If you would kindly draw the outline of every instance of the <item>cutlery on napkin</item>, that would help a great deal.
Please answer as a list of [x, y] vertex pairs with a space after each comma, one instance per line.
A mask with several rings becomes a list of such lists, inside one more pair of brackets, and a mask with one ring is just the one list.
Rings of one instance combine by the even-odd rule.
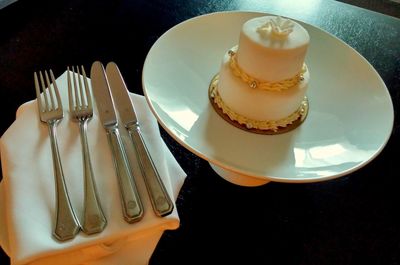
[[106, 74], [110, 85], [109, 88], [118, 111], [120, 120], [129, 134], [136, 151], [140, 166], [140, 171], [134, 172], [132, 173], [140, 175], [144, 178], [148, 193], [155, 213], [159, 216], [168, 216], [173, 210], [173, 203], [168, 193], [149, 152], [148, 151], [146, 142], [144, 141], [143, 134], [141, 129], [142, 123], [137, 117], [134, 105], [131, 100], [128, 93], [129, 93], [121, 73], [116, 63], [111, 62], [106, 65]]
[[143, 216], [143, 208], [140, 195], [138, 194], [136, 182], [136, 176], [133, 175], [131, 164], [129, 161], [124, 144], [120, 135], [119, 123], [117, 117], [114, 101], [111, 96], [108, 81], [103, 67], [100, 62], [94, 62], [91, 68], [92, 91], [97, 103], [98, 111], [101, 122], [107, 134], [107, 137], [113, 157], [114, 165], [118, 180], [123, 215], [125, 220], [129, 223], [138, 222]]
[[[54, 213], [54, 180], [51, 168], [51, 156], [47, 128], [38, 122], [36, 101], [34, 100], [22, 105], [17, 112], [17, 119], [1, 138], [0, 144], [3, 179], [0, 185], [0, 245], [10, 257], [12, 264], [124, 264], [147, 264], [152, 253], [163, 231], [167, 229], [176, 229], [179, 225], [179, 218], [176, 209], [168, 216], [161, 218], [154, 214], [151, 203], [148, 197], [144, 181], [140, 178], [137, 179], [137, 186], [144, 208], [144, 215], [142, 221], [132, 224], [127, 223], [122, 219], [117, 179], [105, 132], [98, 118], [97, 107], [88, 129], [90, 135], [89, 144], [93, 152], [92, 157], [98, 191], [109, 224], [102, 233], [90, 236], [81, 233], [73, 240], [62, 243], [55, 240], [51, 235]], [[143, 123], [141, 127], [149, 150], [171, 198], [176, 198], [186, 176], [160, 137], [157, 122], [149, 109], [143, 96], [129, 94], [136, 108], [138, 117]], [[83, 210], [83, 188], [81, 150], [78, 127], [70, 121], [66, 110], [66, 118], [59, 124], [58, 131], [60, 153], [64, 167], [66, 182], [70, 192], [71, 202], [80, 218]], [[121, 135], [126, 147], [129, 160], [135, 167], [139, 167], [127, 132], [121, 129]], [[57, 79], [64, 107], [68, 105], [66, 72]]]

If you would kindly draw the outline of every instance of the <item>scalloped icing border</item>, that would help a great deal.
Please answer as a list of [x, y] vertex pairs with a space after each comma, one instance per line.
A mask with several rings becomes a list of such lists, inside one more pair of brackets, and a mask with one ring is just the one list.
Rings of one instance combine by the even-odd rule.
[[265, 121], [253, 120], [236, 113], [226, 106], [219, 94], [218, 91], [219, 74], [216, 74], [211, 81], [208, 92], [209, 99], [215, 111], [225, 120], [236, 127], [249, 132], [260, 134], [264, 134], [271, 135], [285, 133], [290, 131], [296, 128], [306, 119], [309, 109], [309, 105], [307, 97], [304, 98], [298, 110], [293, 113], [287, 117], [279, 120]]

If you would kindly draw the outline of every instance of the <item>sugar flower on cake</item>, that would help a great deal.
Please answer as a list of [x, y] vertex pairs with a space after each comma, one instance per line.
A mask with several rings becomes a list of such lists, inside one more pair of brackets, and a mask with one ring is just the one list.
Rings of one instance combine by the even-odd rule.
[[287, 37], [293, 30], [294, 24], [290, 19], [286, 19], [279, 16], [268, 19], [264, 24], [257, 28], [257, 32], [264, 36], [268, 35], [270, 33], [275, 36], [280, 37]]

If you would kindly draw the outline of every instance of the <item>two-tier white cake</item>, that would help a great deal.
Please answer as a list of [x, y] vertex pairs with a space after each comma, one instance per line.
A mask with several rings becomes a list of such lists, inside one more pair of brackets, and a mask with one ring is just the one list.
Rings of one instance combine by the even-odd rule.
[[308, 32], [299, 24], [291, 20], [273, 16], [265, 16], [251, 19], [243, 24], [238, 45], [232, 48], [224, 55], [218, 76], [213, 80], [210, 93], [212, 101], [230, 120], [234, 121], [248, 129], [254, 129], [264, 131], [276, 132], [304, 119], [308, 108], [307, 100], [305, 96], [310, 78], [309, 72], [304, 62], [310, 39]]

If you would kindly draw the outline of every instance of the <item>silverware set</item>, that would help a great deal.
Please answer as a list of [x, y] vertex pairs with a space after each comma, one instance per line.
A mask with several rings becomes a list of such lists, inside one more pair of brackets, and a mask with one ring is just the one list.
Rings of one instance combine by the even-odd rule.
[[[107, 135], [112, 155], [119, 186], [123, 217], [127, 223], [133, 223], [142, 219], [144, 211], [140, 196], [136, 186], [135, 179], [141, 175], [144, 179], [153, 209], [156, 215], [162, 217], [170, 214], [173, 210], [173, 203], [167, 192], [151, 157], [141, 132], [139, 122], [120, 71], [115, 63], [109, 63], [105, 70], [101, 62], [94, 62], [91, 69], [91, 79], [92, 91], [97, 104], [99, 116]], [[40, 120], [48, 125], [51, 144], [53, 167], [56, 189], [56, 216], [53, 236], [60, 241], [72, 240], [81, 230], [88, 235], [99, 233], [104, 230], [107, 225], [106, 217], [102, 209], [94, 177], [87, 137], [87, 126], [93, 115], [93, 105], [87, 77], [83, 66], [77, 67], [67, 68], [67, 76], [70, 117], [79, 124], [82, 153], [84, 189], [84, 209], [81, 223], [75, 213], [70, 201], [62, 167], [57, 141], [57, 125], [63, 118], [63, 108], [57, 85], [52, 71], [34, 73], [34, 77]], [[118, 117], [120, 118], [131, 139], [141, 169], [134, 171], [129, 161], [118, 127]]]

